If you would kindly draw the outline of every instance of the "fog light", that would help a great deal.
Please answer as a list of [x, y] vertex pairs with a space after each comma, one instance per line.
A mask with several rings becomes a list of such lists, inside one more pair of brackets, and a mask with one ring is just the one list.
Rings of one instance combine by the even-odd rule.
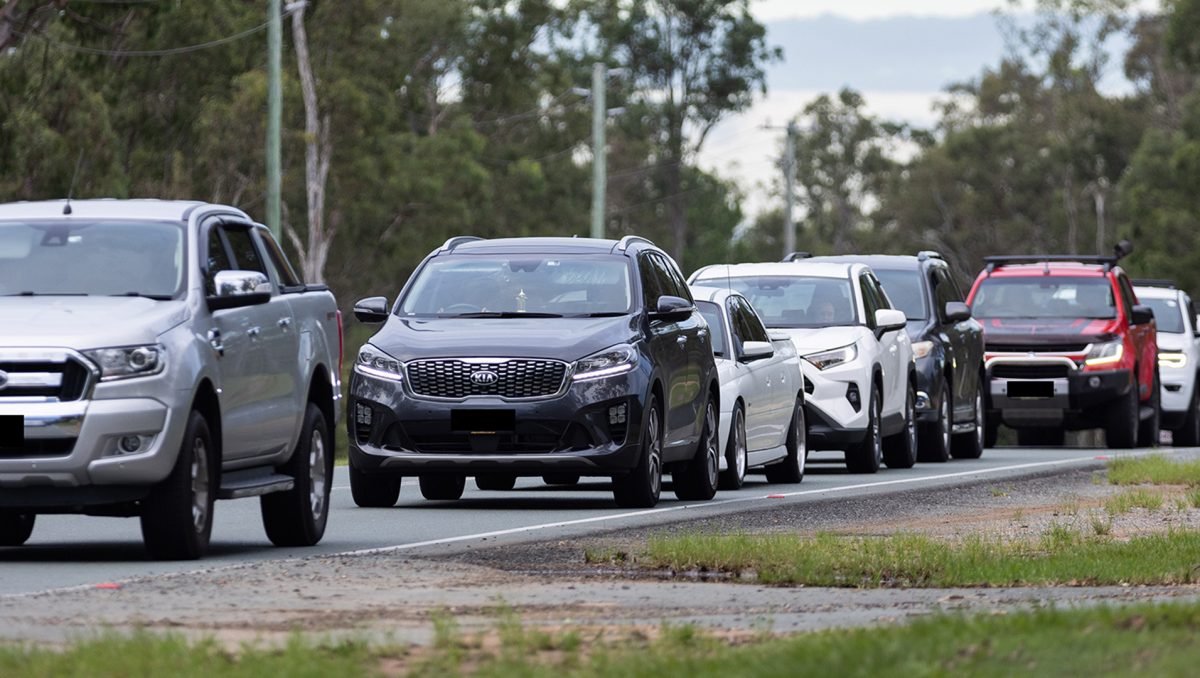
[[142, 446], [142, 440], [140, 436], [132, 435], [124, 436], [120, 439], [119, 444], [120, 452], [128, 454], [130, 453], [134, 453], [140, 450]]
[[855, 383], [850, 383], [847, 390], [846, 398], [856, 413], [861, 410], [861, 398], [859, 390]]
[[357, 424], [370, 427], [373, 422], [373, 412], [371, 408], [360, 403], [355, 403], [355, 416]]
[[627, 419], [627, 408], [626, 404], [622, 404], [608, 408], [608, 413], [610, 425], [617, 425], [626, 423]]
[[1097, 376], [1093, 376], [1089, 378], [1088, 382], [1088, 386], [1094, 389], [1100, 387], [1102, 382], [1101, 378]]

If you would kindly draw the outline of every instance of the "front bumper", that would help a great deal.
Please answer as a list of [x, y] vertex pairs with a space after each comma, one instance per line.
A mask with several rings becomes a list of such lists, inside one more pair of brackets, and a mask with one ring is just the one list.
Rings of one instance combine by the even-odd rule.
[[[1050, 378], [1023, 378], [994, 376], [996, 363], [988, 363], [988, 377], [991, 409], [1006, 425], [1015, 426], [1060, 427], [1072, 430], [1100, 427], [1106, 423], [1108, 404], [1127, 394], [1133, 386], [1133, 374], [1130, 370], [1082, 371], [1063, 364], [1065, 370], [1057, 376]], [[1019, 390], [1033, 382], [1048, 392], [1045, 396], [1031, 397], [1019, 394]], [[1006, 362], [1005, 365], [1021, 365], [1021, 363]]]
[[802, 370], [806, 383], [805, 408], [808, 432], [807, 442], [809, 449], [819, 450], [823, 449], [844, 450], [860, 442], [865, 436], [869, 420], [868, 404], [871, 396], [871, 376], [868, 365], [861, 360], [856, 360], [821, 371], [807, 361], [801, 360]]
[[1190, 366], [1179, 368], [1164, 367], [1160, 362], [1161, 398], [1161, 408], [1164, 428], [1176, 428], [1182, 425], [1185, 418], [1192, 405], [1193, 391], [1195, 387], [1196, 377], [1195, 367]]
[[[608, 378], [570, 383], [560, 396], [537, 400], [507, 401], [497, 397], [473, 397], [458, 401], [444, 401], [415, 397], [399, 382], [353, 373], [347, 401], [347, 426], [350, 443], [350, 463], [364, 473], [405, 475], [427, 473], [510, 473], [518, 475], [539, 475], [555, 471], [600, 476], [622, 475], [634, 468], [641, 450], [642, 416], [649, 390], [649, 377], [639, 369]], [[514, 430], [487, 432], [453, 429], [454, 413], [474, 410], [512, 411], [515, 421]], [[623, 408], [623, 423], [613, 416]]]

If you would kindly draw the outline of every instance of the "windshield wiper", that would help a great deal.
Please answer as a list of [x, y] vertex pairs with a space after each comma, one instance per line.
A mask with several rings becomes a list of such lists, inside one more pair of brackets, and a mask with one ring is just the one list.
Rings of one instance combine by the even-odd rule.
[[2, 296], [14, 297], [18, 296], [23, 297], [50, 296], [89, 296], [89, 293], [81, 292], [65, 292], [51, 293], [28, 291], [23, 291], [18, 293], [8, 294]]
[[502, 312], [476, 312], [452, 315], [443, 317], [456, 318], [560, 318], [565, 317], [560, 314], [535, 312], [521, 312], [506, 311]]
[[599, 312], [582, 314], [577, 317], [594, 318], [600, 318], [619, 317], [627, 315], [627, 312], [614, 311], [612, 312]]
[[119, 294], [114, 294], [109, 296], [122, 297], [139, 297], [161, 301], [171, 300], [173, 298], [171, 295], [153, 294], [137, 292], [126, 292]]

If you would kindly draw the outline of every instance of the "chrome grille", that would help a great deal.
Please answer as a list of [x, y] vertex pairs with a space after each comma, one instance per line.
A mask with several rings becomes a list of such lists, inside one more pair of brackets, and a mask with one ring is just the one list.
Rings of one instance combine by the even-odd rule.
[[[411, 390], [416, 396], [449, 399], [460, 399], [475, 396], [495, 396], [512, 399], [524, 399], [550, 397], [560, 392], [567, 374], [567, 363], [554, 360], [520, 359], [491, 360], [447, 359], [414, 361], [407, 364], [407, 374]], [[496, 376], [483, 378], [475, 375], [489, 372]]]
[[992, 376], [999, 378], [1014, 379], [1038, 379], [1067, 378], [1071, 370], [1064, 364], [1033, 364], [1003, 363], [995, 365], [992, 369]]
[[7, 400], [32, 400], [69, 402], [80, 400], [85, 396], [93, 377], [91, 368], [72, 352], [39, 350], [35, 351], [0, 350], [0, 402]]

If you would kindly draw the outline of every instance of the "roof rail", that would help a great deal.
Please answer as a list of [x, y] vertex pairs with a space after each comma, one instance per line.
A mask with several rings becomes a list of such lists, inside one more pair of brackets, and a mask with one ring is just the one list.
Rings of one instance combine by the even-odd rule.
[[458, 246], [467, 242], [478, 241], [484, 240], [483, 238], [475, 236], [458, 236], [447, 239], [440, 249], [440, 251], [453, 251]]
[[986, 269], [989, 274], [998, 268], [1006, 266], [1019, 264], [1054, 263], [1069, 263], [1096, 264], [1104, 266], [1105, 273], [1110, 270], [1118, 263], [1119, 257], [1110, 255], [1007, 255], [1005, 256], [992, 256], [984, 257]]
[[790, 253], [784, 257], [783, 262], [792, 262], [804, 259], [811, 258], [811, 253], [806, 251], [796, 251]]
[[924, 261], [930, 259], [935, 259], [944, 260], [944, 257], [939, 252], [931, 250], [926, 250], [918, 252], [917, 257], [918, 261]]
[[626, 251], [630, 245], [636, 242], [641, 242], [654, 247], [654, 243], [645, 237], [634, 235], [628, 235], [621, 238], [619, 242], [614, 247], [614, 251]]
[[1134, 279], [1131, 281], [1134, 286], [1163, 288], [1170, 289], [1178, 289], [1177, 285], [1174, 281], [1163, 279]]

